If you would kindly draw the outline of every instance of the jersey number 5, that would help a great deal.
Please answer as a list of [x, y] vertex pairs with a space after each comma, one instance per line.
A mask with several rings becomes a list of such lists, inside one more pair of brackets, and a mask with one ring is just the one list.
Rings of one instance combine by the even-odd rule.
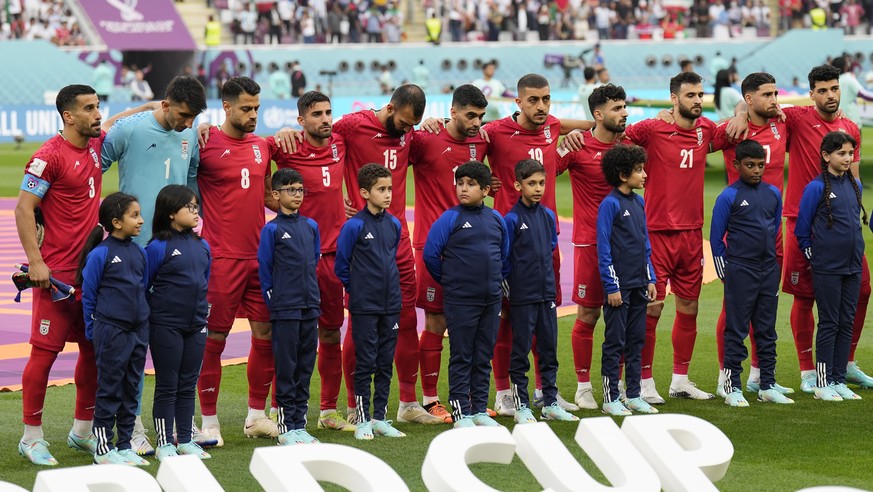
[[331, 177], [329, 171], [329, 167], [327, 166], [322, 166], [321, 170], [323, 179], [322, 179], [324, 187], [329, 187], [331, 183]]

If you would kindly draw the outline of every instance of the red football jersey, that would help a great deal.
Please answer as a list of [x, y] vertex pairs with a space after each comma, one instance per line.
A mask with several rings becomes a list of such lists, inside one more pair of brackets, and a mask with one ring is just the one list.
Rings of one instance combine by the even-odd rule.
[[822, 119], [813, 106], [783, 108], [786, 115], [786, 123], [791, 136], [788, 146], [790, 157], [788, 183], [783, 211], [783, 215], [787, 217], [797, 217], [800, 199], [806, 185], [822, 172], [820, 164], [821, 159], [819, 149], [824, 136], [828, 133], [834, 131], [842, 131], [847, 133], [855, 139], [858, 145], [854, 155], [854, 162], [860, 162], [861, 139], [859, 129], [852, 121], [844, 117], [828, 122]]
[[591, 130], [584, 133], [585, 147], [578, 151], [566, 153], [558, 150], [559, 155], [557, 171], [558, 175], [569, 170], [573, 199], [573, 229], [572, 242], [576, 245], [591, 245], [596, 244], [596, 224], [599, 207], [604, 198], [612, 191], [613, 187], [606, 182], [601, 168], [602, 155], [608, 150], [613, 147], [614, 143], [605, 143], [597, 140]]
[[278, 168], [292, 168], [301, 174], [304, 186], [308, 191], [301, 205], [299, 213], [314, 220], [319, 226], [322, 253], [336, 252], [336, 241], [342, 226], [346, 220], [343, 199], [343, 188], [342, 183], [346, 149], [343, 138], [333, 134], [325, 147], [313, 147], [307, 140], [299, 144], [296, 154], [288, 154], [281, 151], [272, 136], [266, 139], [269, 146], [272, 160], [276, 162]]
[[545, 124], [536, 130], [527, 130], [518, 124], [516, 120], [518, 113], [489, 123], [484, 126], [489, 136], [490, 142], [488, 158], [492, 172], [502, 183], [502, 188], [494, 196], [494, 209], [505, 215], [516, 203], [522, 194], [513, 187], [515, 179], [515, 166], [520, 160], [533, 159], [540, 161], [544, 166], [546, 173], [546, 184], [542, 203], [557, 214], [555, 188], [555, 179], [557, 175], [557, 145], [560, 134], [561, 123], [556, 117], [549, 115]]
[[270, 148], [264, 139], [253, 134], [248, 134], [242, 139], [235, 139], [226, 135], [217, 127], [211, 127], [207, 146], [201, 150], [197, 179], [203, 203], [204, 217], [202, 235], [210, 244], [213, 258], [257, 259], [260, 232], [265, 223], [265, 209], [264, 205], [265, 179], [270, 173]]
[[44, 240], [40, 250], [44, 261], [49, 269], [56, 271], [68, 271], [77, 269], [80, 255], [89, 234], [98, 222], [100, 199], [102, 187], [101, 149], [106, 133], [102, 132], [100, 138], [90, 138], [85, 148], [75, 147], [59, 134], [44, 143], [28, 161], [21, 189], [41, 198], [40, 207], [44, 216], [45, 226]]
[[488, 144], [479, 136], [460, 141], [453, 139], [447, 130], [434, 134], [420, 130], [415, 132], [411, 143], [409, 161], [413, 169], [416, 197], [414, 212], [415, 225], [413, 235], [413, 247], [419, 249], [424, 247], [431, 226], [445, 211], [458, 204], [455, 186], [454, 173], [458, 166], [471, 160], [483, 160], [488, 150]]
[[655, 231], [694, 230], [703, 228], [703, 198], [706, 155], [710, 150], [710, 144], [715, 151], [723, 148], [727, 142], [715, 139], [716, 124], [704, 117], [696, 119], [694, 128], [686, 130], [660, 120], [648, 119], [627, 127], [625, 133], [630, 140], [646, 149], [649, 158], [645, 167], [647, 176], [644, 196], [648, 230]]
[[365, 164], [374, 163], [383, 165], [392, 172], [392, 202], [387, 211], [402, 223], [402, 235], [408, 236], [408, 228], [406, 224], [406, 185], [410, 145], [412, 138], [411, 133], [398, 137], [390, 137], [373, 110], [364, 110], [344, 116], [333, 125], [333, 132], [339, 135], [345, 140], [347, 147], [344, 172], [346, 187], [354, 208], [361, 210], [366, 206], [366, 202], [360, 194], [357, 176], [358, 172]]
[[[766, 125], [760, 126], [749, 123], [749, 129], [748, 138], [761, 144], [765, 151], [765, 166], [762, 181], [777, 187], [780, 191], [784, 191], [784, 174], [786, 149], [789, 138], [789, 133], [786, 124], [773, 117]], [[728, 143], [723, 150], [724, 160], [729, 184], [735, 183], [739, 178], [739, 174], [733, 163], [736, 156], [736, 143]], [[727, 123], [721, 123], [716, 131], [719, 138], [723, 138]]]

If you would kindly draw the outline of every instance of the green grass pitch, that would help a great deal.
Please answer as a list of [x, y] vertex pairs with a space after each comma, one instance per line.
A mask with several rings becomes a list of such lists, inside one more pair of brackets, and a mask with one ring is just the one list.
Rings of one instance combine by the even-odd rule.
[[[873, 440], [863, 437], [869, 433], [869, 416], [873, 407], [873, 392], [861, 392], [863, 401], [832, 404], [815, 401], [811, 395], [795, 394], [796, 404], [788, 407], [752, 403], [749, 409], [729, 409], [720, 399], [702, 402], [669, 400], [660, 411], [695, 415], [713, 423], [729, 437], [736, 451], [726, 477], [715, 485], [726, 491], [789, 491], [820, 485], [839, 485], [870, 489], [873, 479], [869, 458], [873, 453]], [[253, 448], [273, 445], [272, 441], [244, 439], [242, 430], [246, 409], [246, 381], [244, 365], [225, 368], [219, 406], [226, 447], [212, 450], [213, 458], [204, 463], [227, 491], [259, 489], [248, 468]], [[350, 433], [314, 430], [317, 416], [319, 379], [315, 370], [309, 420], [314, 435], [323, 441], [358, 447], [383, 459], [402, 476], [412, 490], [424, 490], [420, 469], [430, 440], [448, 426], [398, 425], [409, 437], [397, 440], [380, 439], [360, 445]], [[31, 488], [38, 469], [19, 457], [15, 447], [21, 435], [21, 393], [0, 393], [0, 479]], [[722, 300], [722, 286], [716, 282], [704, 286], [700, 301], [697, 344], [690, 375], [705, 390], [714, 391], [717, 374], [715, 324]], [[91, 457], [68, 449], [64, 441], [70, 425], [74, 387], [49, 388], [45, 410], [45, 432], [56, 458], [65, 466], [89, 465]], [[799, 389], [799, 372], [788, 320], [791, 298], [786, 295], [780, 297], [778, 321], [778, 382]], [[491, 486], [501, 490], [541, 490], [538, 483], [517, 458], [509, 465], [473, 465], [475, 474]], [[24, 163], [36, 146], [27, 144], [22, 150], [0, 145], [0, 196], [16, 196]], [[668, 298], [658, 332], [655, 368], [655, 378], [663, 395], [667, 392], [671, 371], [670, 331], [674, 316], [674, 302]], [[559, 386], [564, 396], [571, 400], [575, 387], [570, 340], [573, 316], [560, 319]], [[574, 442], [574, 423], [549, 423], [553, 430], [585, 469], [603, 482], [603, 477]], [[723, 166], [719, 155], [711, 155], [706, 175], [705, 210], [710, 211], [716, 196], [724, 187]], [[868, 324], [856, 356], [861, 366], [873, 371], [873, 334]], [[564, 175], [558, 181], [559, 214], [568, 218], [572, 213], [569, 181]], [[602, 340], [602, 320], [595, 335], [594, 381], [599, 377], [599, 344]], [[154, 378], [146, 378], [145, 418], [149, 420]], [[873, 156], [873, 131], [865, 131], [863, 156]], [[861, 175], [873, 184], [872, 158], [864, 158]], [[440, 394], [447, 395], [446, 373], [448, 349], [445, 345]], [[114, 172], [105, 179], [104, 194], [116, 189], [117, 179]], [[389, 417], [396, 415], [396, 383], [389, 404]], [[598, 411], [577, 412], [582, 418], [602, 416]], [[873, 250], [873, 237], [865, 227], [868, 251]], [[153, 459], [149, 473], [157, 472], [157, 462]], [[498, 420], [511, 428], [511, 419], [502, 418]], [[345, 399], [344, 386], [340, 396], [341, 408]], [[873, 208], [873, 201], [864, 198], [868, 208]], [[572, 260], [564, 262], [564, 268], [572, 268]], [[341, 490], [335, 486], [324, 484], [328, 490]], [[594, 384], [599, 401], [599, 384]]]

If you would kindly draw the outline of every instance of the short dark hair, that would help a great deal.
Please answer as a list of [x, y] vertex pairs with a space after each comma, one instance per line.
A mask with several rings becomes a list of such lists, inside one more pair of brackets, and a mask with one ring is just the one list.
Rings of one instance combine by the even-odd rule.
[[682, 84], [700, 84], [704, 81], [701, 76], [694, 72], [681, 72], [670, 79], [669, 86], [670, 93], [678, 95]]
[[601, 107], [610, 101], [615, 100], [626, 101], [626, 94], [624, 90], [621, 86], [617, 86], [610, 83], [596, 87], [588, 97], [588, 105], [591, 112], [593, 115], [594, 110]]
[[546, 173], [543, 164], [536, 160], [530, 159], [525, 159], [518, 162], [515, 167], [515, 178], [518, 183], [537, 173]]
[[682, 69], [683, 67], [683, 69], [687, 66], [692, 65], [693, 62], [690, 60], [681, 60], [679, 64]]
[[834, 56], [832, 60], [831, 65], [836, 68], [842, 73], [849, 71], [849, 67], [845, 55]]
[[770, 74], [765, 72], [758, 72], [747, 75], [741, 83], [741, 91], [743, 95], [757, 91], [763, 84], [775, 84], [776, 82], [775, 78]]
[[838, 80], [841, 73], [839, 69], [830, 65], [820, 65], [811, 69], [808, 75], [808, 79], [810, 90], [814, 90], [816, 82], [826, 82], [834, 80]]
[[[184, 185], [174, 184], [170, 184], [161, 189], [156, 198], [155, 205], [154, 214], [152, 218], [152, 240], [156, 239], [161, 240], [168, 240], [174, 235], [175, 231], [172, 225], [173, 221], [170, 216], [175, 214], [189, 203], [196, 200], [195, 192], [190, 188]], [[196, 238], [200, 238], [197, 233], [190, 229], [185, 231]]]
[[487, 99], [479, 88], [470, 84], [464, 84], [457, 87], [453, 92], [452, 107], [457, 108], [472, 106], [478, 108], [486, 108], [488, 104]]
[[455, 175], [455, 181], [465, 177], [469, 178], [479, 184], [480, 188], [490, 187], [492, 174], [490, 168], [480, 161], [472, 160], [460, 165], [456, 170]]
[[240, 96], [244, 93], [251, 95], [258, 95], [262, 89], [260, 87], [255, 81], [248, 77], [242, 76], [235, 77], [232, 77], [226, 81], [222, 88], [222, 99], [231, 102], [238, 100]]
[[482, 68], [483, 70], [489, 66], [493, 66], [496, 68], [498, 63], [496, 59], [493, 59], [486, 61], [482, 64]]
[[56, 107], [60, 115], [63, 116], [63, 112], [72, 109], [77, 97], [81, 95], [96, 95], [96, 91], [91, 86], [79, 84], [74, 84], [63, 87], [58, 93], [56, 97]]
[[766, 158], [766, 151], [760, 143], [753, 140], [747, 139], [737, 143], [735, 150], [735, 160], [739, 162], [746, 158]]
[[297, 101], [297, 107], [299, 115], [303, 115], [317, 103], [326, 102], [331, 103], [330, 99], [327, 95], [315, 90], [304, 93]]
[[276, 171], [272, 176], [271, 181], [271, 185], [274, 190], [286, 185], [297, 183], [303, 184], [303, 180], [302, 176], [298, 171], [291, 168], [283, 168]]
[[585, 80], [590, 80], [596, 77], [596, 70], [592, 67], [585, 67], [583, 70], [583, 76]]
[[538, 89], [549, 87], [549, 82], [544, 76], [533, 73], [529, 73], [520, 78], [517, 83], [517, 92], [521, 92], [522, 90], [527, 88]]
[[403, 84], [395, 89], [392, 95], [390, 102], [397, 110], [408, 107], [412, 107], [414, 117], [419, 118], [423, 116], [426, 104], [426, 98], [425, 94], [420, 87], [414, 84]]
[[196, 77], [188, 76], [177, 76], [172, 79], [168, 85], [165, 92], [165, 98], [174, 102], [181, 103], [186, 103], [191, 111], [196, 114], [203, 112], [207, 107], [205, 90], [202, 84]]
[[391, 178], [391, 173], [387, 168], [382, 165], [374, 163], [367, 163], [358, 172], [358, 178], [359, 188], [370, 191], [380, 178]]
[[602, 156], [601, 166], [605, 179], [612, 187], [617, 187], [622, 184], [621, 176], [629, 177], [637, 165], [646, 163], [647, 157], [646, 151], [641, 147], [634, 145], [616, 144]]

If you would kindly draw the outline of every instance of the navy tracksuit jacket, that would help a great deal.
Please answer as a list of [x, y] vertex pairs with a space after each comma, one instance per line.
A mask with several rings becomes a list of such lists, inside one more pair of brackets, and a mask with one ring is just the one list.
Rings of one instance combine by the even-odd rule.
[[149, 334], [148, 324], [149, 308], [145, 294], [147, 279], [147, 263], [145, 251], [130, 239], [121, 240], [110, 235], [88, 254], [83, 272], [82, 298], [87, 338], [93, 339], [96, 358], [98, 383], [94, 415], [93, 431], [98, 440], [97, 454], [104, 454], [112, 450], [113, 426], [118, 430], [117, 448], [130, 449], [130, 440], [134, 425], [139, 383], [143, 373]]
[[279, 434], [305, 428], [310, 382], [315, 363], [317, 348], [317, 320], [320, 313], [320, 295], [316, 274], [316, 267], [320, 257], [320, 235], [316, 221], [298, 214], [285, 214], [281, 212], [265, 225], [261, 232], [258, 254], [260, 283], [265, 300], [271, 314], [272, 328], [272, 345], [274, 357]]
[[509, 300], [511, 306], [510, 315], [512, 327], [513, 343], [509, 370], [516, 407], [529, 406], [528, 382], [529, 354], [534, 335], [536, 336], [544, 402], [546, 406], [556, 402], [557, 342], [556, 289], [552, 253], [557, 246], [556, 218], [552, 211], [538, 203], [528, 207], [521, 198], [504, 217], [509, 245], [510, 271], [506, 281]]
[[820, 388], [833, 383], [844, 383], [858, 298], [860, 290], [864, 243], [859, 217], [860, 207], [848, 174], [838, 177], [826, 171], [829, 183], [830, 210], [833, 220], [832, 227], [828, 227], [828, 209], [825, 198], [826, 187], [824, 173], [813, 180], [806, 187], [801, 198], [795, 230], [795, 235], [801, 250], [810, 261], [819, 322], [816, 337], [816, 358], [817, 384]]
[[373, 408], [372, 417], [376, 420], [384, 420], [388, 400], [401, 304], [400, 280], [396, 260], [401, 228], [400, 221], [385, 211], [374, 215], [366, 206], [343, 225], [337, 243], [335, 273], [345, 287], [349, 297], [348, 303], [351, 321], [356, 360], [354, 380], [356, 405], [359, 422], [370, 422], [370, 384], [374, 386], [372, 402]]
[[650, 258], [651, 254], [643, 198], [634, 193], [625, 194], [615, 189], [608, 194], [599, 207], [596, 227], [599, 270], [605, 294], [621, 293], [622, 305], [612, 308], [606, 299], [604, 305], [605, 338], [602, 348], [602, 372], [605, 403], [618, 400], [619, 363], [623, 354], [626, 372], [627, 398], [631, 400], [640, 396], [641, 354], [645, 337], [645, 314], [648, 301], [647, 286], [657, 281]]
[[501, 285], [509, 269], [509, 245], [506, 227], [500, 214], [492, 209], [483, 205], [469, 207], [458, 205], [444, 212], [431, 228], [423, 253], [426, 267], [433, 278], [443, 286], [446, 321], [450, 336], [449, 395], [455, 421], [461, 418], [486, 411], [490, 383], [491, 361], [498, 331], [500, 304], [503, 295]]
[[726, 320], [724, 339], [724, 354], [725, 392], [730, 393], [735, 388], [741, 389], [740, 377], [743, 362], [748, 355], [744, 342], [749, 333], [749, 324], [753, 326], [761, 373], [761, 390], [770, 389], [775, 383], [776, 349], [777, 334], [775, 329], [780, 271], [777, 261], [777, 241], [782, 219], [781, 193], [776, 187], [762, 182], [754, 186], [738, 180], [722, 192], [717, 199], [713, 211], [710, 234], [710, 241], [716, 272], [724, 284], [724, 297]]

